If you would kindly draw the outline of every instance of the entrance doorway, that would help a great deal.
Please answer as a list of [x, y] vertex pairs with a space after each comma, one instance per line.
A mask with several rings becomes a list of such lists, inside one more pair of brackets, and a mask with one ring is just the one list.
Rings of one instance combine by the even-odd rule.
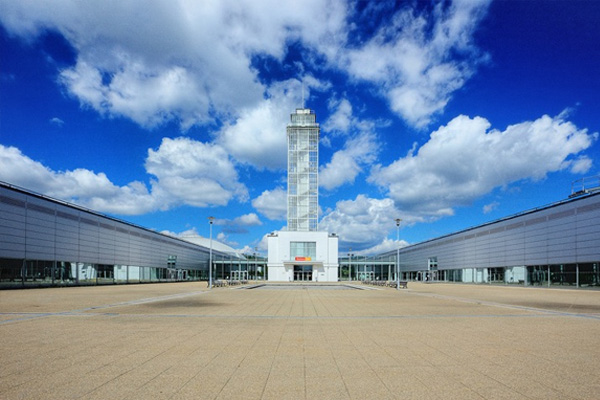
[[371, 281], [375, 280], [375, 275], [373, 271], [360, 271], [358, 275], [358, 280], [365, 281]]
[[231, 279], [234, 280], [247, 280], [248, 278], [248, 276], [247, 271], [241, 270], [237, 270], [239, 271], [231, 271]]
[[313, 268], [312, 265], [294, 265], [294, 281], [312, 281]]

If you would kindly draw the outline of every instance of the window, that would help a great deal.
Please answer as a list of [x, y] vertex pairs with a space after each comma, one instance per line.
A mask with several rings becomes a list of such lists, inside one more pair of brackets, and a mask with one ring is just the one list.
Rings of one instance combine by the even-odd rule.
[[290, 255], [292, 260], [298, 257], [310, 257], [313, 261], [316, 257], [316, 242], [290, 242]]
[[428, 260], [428, 269], [431, 270], [437, 270], [438, 268], [438, 262], [437, 257], [430, 257]]

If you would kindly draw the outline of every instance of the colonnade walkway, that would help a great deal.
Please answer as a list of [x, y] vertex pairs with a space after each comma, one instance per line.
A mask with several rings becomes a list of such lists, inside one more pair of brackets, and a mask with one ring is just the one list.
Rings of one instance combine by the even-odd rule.
[[408, 289], [374, 288], [367, 290], [334, 290], [301, 286], [285, 290], [262, 289], [216, 288], [209, 292], [204, 282], [61, 288], [0, 291], [0, 399], [421, 399], [600, 399], [600, 291], [449, 284], [408, 283]]

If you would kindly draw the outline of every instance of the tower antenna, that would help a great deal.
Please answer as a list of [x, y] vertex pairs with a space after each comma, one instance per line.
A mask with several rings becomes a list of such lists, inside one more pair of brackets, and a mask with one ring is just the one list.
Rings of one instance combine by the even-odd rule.
[[304, 89], [304, 84], [302, 81], [302, 107], [304, 110], [305, 106], [305, 102]]

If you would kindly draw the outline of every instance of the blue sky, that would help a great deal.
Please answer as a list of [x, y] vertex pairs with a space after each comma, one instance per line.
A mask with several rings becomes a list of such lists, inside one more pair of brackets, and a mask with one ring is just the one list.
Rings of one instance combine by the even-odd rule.
[[[285, 127], [294, 108], [301, 106], [303, 84], [307, 107], [314, 109], [321, 126], [320, 167], [320, 228], [340, 235], [340, 252], [376, 253], [415, 243], [567, 198], [575, 179], [599, 174], [600, 82], [600, 1], [532, 1], [360, 2], [339, 0], [292, 2], [266, 0], [205, 2], [89, 1], [0, 1], [0, 180], [173, 235], [208, 234], [208, 215], [217, 218], [213, 237], [239, 250], [266, 252], [265, 234], [285, 227], [286, 153]], [[395, 218], [402, 218], [401, 243], [396, 242]]]

